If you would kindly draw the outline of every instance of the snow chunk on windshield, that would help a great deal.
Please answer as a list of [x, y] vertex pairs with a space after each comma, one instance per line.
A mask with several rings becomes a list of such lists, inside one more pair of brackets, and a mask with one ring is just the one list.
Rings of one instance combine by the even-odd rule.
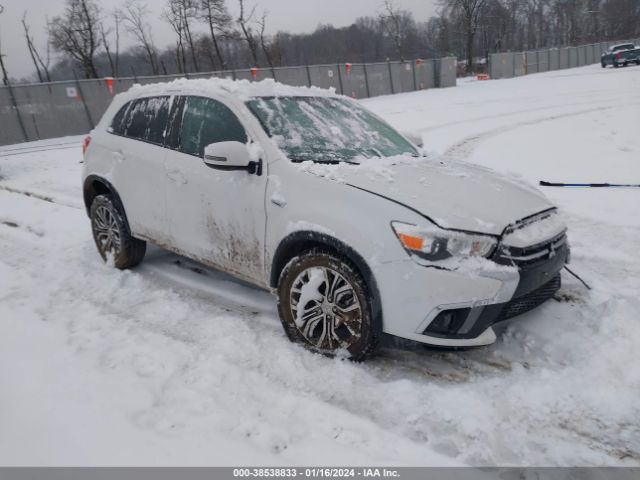
[[301, 162], [298, 166], [299, 171], [308, 173], [340, 183], [347, 183], [347, 179], [354, 174], [363, 175], [372, 180], [380, 180], [392, 183], [395, 181], [395, 171], [393, 167], [397, 165], [420, 164], [428, 160], [423, 157], [415, 157], [404, 155], [399, 155], [386, 158], [364, 158], [356, 157], [353, 162], [345, 163], [321, 163], [310, 161]]
[[356, 102], [344, 97], [312, 97], [287, 96], [283, 97], [259, 97], [246, 102], [248, 107], [259, 120], [266, 132], [289, 159], [295, 162], [311, 161], [325, 163], [352, 162], [362, 159], [381, 158], [402, 155], [420, 156], [418, 149], [392, 127]]

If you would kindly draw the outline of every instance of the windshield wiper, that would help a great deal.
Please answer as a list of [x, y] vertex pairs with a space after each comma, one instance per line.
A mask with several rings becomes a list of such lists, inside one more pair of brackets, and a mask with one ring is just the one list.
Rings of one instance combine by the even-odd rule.
[[342, 163], [346, 163], [352, 165], [360, 165], [360, 163], [352, 160], [346, 159], [325, 160], [313, 159], [302, 159], [298, 158], [288, 157], [291, 162], [298, 163], [302, 163], [307, 161], [311, 161], [317, 163], [335, 165]]

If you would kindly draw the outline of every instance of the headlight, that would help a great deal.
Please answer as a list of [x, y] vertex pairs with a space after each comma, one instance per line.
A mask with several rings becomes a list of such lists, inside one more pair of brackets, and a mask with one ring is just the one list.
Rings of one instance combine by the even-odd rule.
[[400, 242], [409, 254], [430, 262], [436, 262], [453, 257], [487, 257], [491, 255], [497, 244], [497, 240], [490, 236], [444, 230], [433, 225], [425, 227], [398, 222], [392, 222], [392, 227]]

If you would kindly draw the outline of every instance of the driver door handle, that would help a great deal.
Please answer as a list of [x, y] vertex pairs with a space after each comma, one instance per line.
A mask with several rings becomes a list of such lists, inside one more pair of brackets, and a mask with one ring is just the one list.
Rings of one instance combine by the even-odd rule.
[[183, 185], [188, 183], [187, 179], [186, 178], [180, 171], [177, 170], [167, 171], [166, 176], [175, 183], [177, 184], [181, 184]]

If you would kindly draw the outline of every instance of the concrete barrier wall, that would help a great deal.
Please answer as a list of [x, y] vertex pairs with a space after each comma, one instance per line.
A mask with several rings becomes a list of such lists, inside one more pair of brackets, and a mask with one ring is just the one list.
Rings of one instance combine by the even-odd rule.
[[[104, 79], [58, 82], [0, 87], [0, 145], [4, 145], [63, 136], [85, 134], [97, 124], [110, 103], [113, 95], [126, 91], [134, 85], [172, 81], [184, 75], [170, 75], [114, 79], [112, 94]], [[316, 86], [322, 88], [334, 88], [336, 92], [358, 99], [426, 89], [456, 86], [456, 58], [450, 58], [416, 61], [344, 65], [322, 65], [258, 69], [256, 80], [273, 79], [292, 86]], [[186, 78], [209, 78], [213, 77], [254, 80], [250, 70], [231, 71], [190, 74]]]
[[627, 40], [602, 42], [572, 47], [553, 48], [545, 50], [534, 50], [523, 52], [507, 52], [491, 54], [489, 60], [489, 74], [492, 79], [510, 78], [528, 74], [544, 72], [577, 67], [600, 63], [600, 57], [610, 46], [622, 43], [634, 43], [640, 46], [640, 38], [631, 41]]

